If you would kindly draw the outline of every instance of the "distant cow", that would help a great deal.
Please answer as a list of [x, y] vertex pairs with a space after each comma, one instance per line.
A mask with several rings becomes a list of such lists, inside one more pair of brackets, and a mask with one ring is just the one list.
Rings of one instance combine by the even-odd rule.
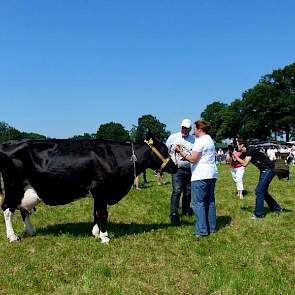
[[7, 236], [10, 242], [17, 241], [18, 237], [13, 230], [12, 217], [16, 209], [20, 209], [25, 226], [25, 232], [32, 236], [35, 232], [29, 219], [29, 215], [32, 209], [40, 202], [53, 206], [66, 204], [85, 196], [90, 192], [94, 200], [94, 225], [92, 231], [93, 236], [100, 238], [102, 243], [108, 243], [109, 239], [106, 226], [108, 216], [107, 205], [114, 205], [128, 193], [134, 182], [134, 174], [138, 175], [148, 168], [155, 170], [161, 169], [169, 173], [175, 173], [177, 168], [170, 158], [166, 145], [151, 138], [143, 144], [122, 143], [97, 140], [31, 140], [9, 141], [0, 145], [0, 170], [4, 183], [5, 194], [0, 192], [0, 201], [4, 214]]

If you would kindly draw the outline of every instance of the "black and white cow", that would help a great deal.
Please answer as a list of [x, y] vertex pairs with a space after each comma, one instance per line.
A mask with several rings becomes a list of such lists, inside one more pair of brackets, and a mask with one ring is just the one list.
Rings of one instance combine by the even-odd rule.
[[97, 140], [31, 140], [9, 141], [0, 145], [0, 172], [3, 178], [5, 194], [0, 192], [0, 200], [5, 219], [7, 238], [11, 242], [20, 240], [13, 230], [12, 217], [16, 209], [20, 209], [23, 219], [26, 233], [33, 236], [35, 231], [29, 219], [29, 215], [32, 209], [40, 202], [53, 206], [66, 204], [91, 193], [94, 200], [94, 225], [92, 231], [93, 236], [100, 238], [102, 243], [108, 243], [109, 239], [106, 226], [108, 216], [107, 205], [117, 204], [130, 190], [134, 181], [134, 174], [138, 175], [148, 168], [155, 170], [160, 169], [169, 173], [175, 173], [177, 168], [170, 158], [166, 145], [151, 138], [143, 144], [122, 143]]

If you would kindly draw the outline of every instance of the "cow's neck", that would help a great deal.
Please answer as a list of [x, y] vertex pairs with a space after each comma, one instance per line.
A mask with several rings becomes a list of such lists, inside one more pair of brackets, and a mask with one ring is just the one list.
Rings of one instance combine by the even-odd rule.
[[139, 170], [137, 175], [138, 175], [144, 171], [149, 168], [151, 168], [150, 164], [151, 162], [151, 156], [152, 156], [150, 148], [145, 144], [140, 148], [139, 157], [140, 155], [140, 161], [139, 158], [137, 164], [138, 168], [137, 169]]

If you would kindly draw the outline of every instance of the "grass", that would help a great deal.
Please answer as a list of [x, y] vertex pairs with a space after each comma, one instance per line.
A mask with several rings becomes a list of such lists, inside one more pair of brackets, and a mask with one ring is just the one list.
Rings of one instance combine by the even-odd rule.
[[[220, 165], [216, 191], [217, 218], [218, 228], [217, 233], [206, 238], [196, 239], [193, 235], [195, 220], [184, 216], [181, 227], [171, 226], [169, 220], [169, 210], [171, 187], [171, 175], [166, 175], [167, 185], [157, 186], [156, 180], [150, 170], [148, 174], [149, 183], [139, 191], [133, 190], [119, 203], [109, 208], [109, 232], [111, 239], [109, 246], [101, 244], [91, 236], [92, 220], [92, 198], [85, 198], [65, 206], [50, 207], [45, 205], [40, 205], [30, 219], [37, 229], [36, 237], [24, 238], [20, 243], [9, 244], [6, 239], [4, 221], [0, 223], [1, 236], [0, 243], [0, 287], [0, 294], [115, 294], [119, 295], [166, 294], [293, 294], [295, 271], [294, 215], [295, 210], [294, 199], [295, 184], [294, 179], [295, 168], [291, 166], [291, 178], [289, 182], [274, 179], [269, 190], [286, 211], [280, 217], [268, 212], [264, 220], [250, 220], [255, 202], [254, 193], [258, 175], [256, 168], [251, 166], [246, 169], [245, 180], [246, 198], [240, 201], [235, 195], [235, 188], [227, 165]], [[19, 213], [14, 218], [15, 230], [20, 233], [23, 227]]]

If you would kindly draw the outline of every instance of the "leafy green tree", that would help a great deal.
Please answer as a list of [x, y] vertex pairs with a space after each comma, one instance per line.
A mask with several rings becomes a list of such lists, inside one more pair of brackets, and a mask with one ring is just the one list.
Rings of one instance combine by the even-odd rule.
[[279, 133], [284, 132], [286, 136], [286, 140], [289, 141], [290, 134], [292, 134], [295, 127], [295, 118], [294, 114], [295, 106], [295, 63], [289, 65], [282, 69], [273, 70], [272, 74], [266, 75], [262, 77], [262, 82], [274, 88], [276, 92], [276, 97], [272, 104], [269, 105], [271, 117], [275, 125], [275, 133]]
[[46, 139], [46, 136], [31, 132], [21, 132], [8, 124], [5, 122], [0, 122], [0, 142], [3, 142], [9, 140], [17, 140], [26, 138], [29, 139]]
[[249, 89], [242, 94], [242, 100], [237, 99], [233, 102], [229, 106], [218, 101], [208, 105], [201, 115], [206, 120], [210, 122], [212, 126], [211, 135], [217, 141], [238, 136], [246, 139], [259, 140], [264, 140], [271, 139], [274, 133], [275, 140], [280, 135], [285, 134], [288, 142], [291, 136], [295, 137], [295, 62], [282, 69], [275, 70], [270, 74], [263, 76], [257, 84], [253, 88]]
[[7, 123], [2, 121], [1, 123], [0, 121], [0, 142], [3, 142], [8, 140], [19, 139], [23, 138], [21, 132], [16, 129], [12, 127], [8, 124]]
[[85, 134], [81, 135], [74, 135], [74, 136], [69, 138], [69, 139], [76, 140], [88, 139], [92, 139], [96, 138], [96, 134], [83, 133]]
[[286, 137], [286, 141], [290, 141], [290, 135], [294, 134], [295, 128], [295, 95], [293, 94], [294, 95], [290, 95], [283, 97], [280, 98], [281, 105], [280, 110], [281, 111], [280, 115], [281, 115], [278, 121], [278, 124], [280, 127], [284, 132]]
[[243, 106], [243, 102], [239, 99], [234, 100], [230, 105], [224, 107], [220, 112], [222, 120], [216, 133], [216, 138], [221, 139], [231, 138], [244, 137], [243, 130], [244, 121], [243, 120], [244, 115], [243, 112], [244, 107]]
[[244, 105], [243, 118], [244, 128], [243, 132], [246, 138], [249, 138], [261, 140], [266, 140], [270, 138], [273, 130], [274, 132], [277, 128], [275, 121], [276, 122], [278, 118], [278, 112], [275, 112], [276, 108], [274, 107], [277, 102], [277, 92], [274, 87], [263, 82], [260, 82], [251, 89], [248, 90], [243, 93], [242, 100]]
[[101, 124], [96, 134], [96, 138], [99, 139], [110, 140], [122, 142], [130, 141], [130, 138], [129, 133], [120, 123], [110, 122], [111, 123]]
[[211, 136], [214, 140], [219, 141], [222, 139], [220, 133], [219, 135], [218, 131], [220, 127], [223, 122], [223, 114], [226, 108], [227, 108], [227, 104], [222, 103], [217, 101], [212, 103], [213, 104], [209, 104], [201, 114], [201, 117], [205, 120], [209, 122], [210, 122], [211, 126], [210, 133]]
[[30, 132], [21, 132], [21, 136], [22, 138], [33, 139], [38, 140], [42, 140], [46, 139], [46, 136], [36, 133]]
[[135, 142], [142, 142], [145, 138], [147, 131], [149, 131], [154, 135], [157, 140], [161, 141], [165, 141], [168, 137], [170, 134], [170, 132], [166, 130], [166, 126], [165, 124], [160, 122], [157, 118], [149, 114], [148, 115], [144, 115], [138, 119], [138, 125], [133, 127], [131, 130], [130, 135], [131, 133], [131, 139]]

